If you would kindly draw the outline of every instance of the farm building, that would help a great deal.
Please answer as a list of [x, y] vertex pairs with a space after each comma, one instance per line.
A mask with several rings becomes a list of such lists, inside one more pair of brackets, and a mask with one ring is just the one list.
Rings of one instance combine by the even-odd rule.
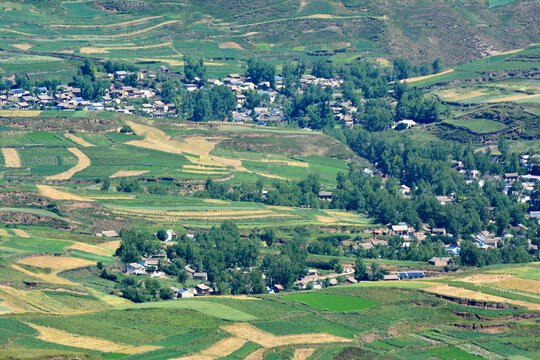
[[213, 289], [210, 287], [204, 284], [199, 284], [195, 286], [196, 294], [199, 296], [209, 295], [213, 293]]
[[383, 280], [386, 281], [395, 281], [400, 280], [400, 277], [396, 274], [387, 274], [389, 275], [384, 275], [384, 276]]
[[445, 249], [446, 251], [452, 254], [458, 255], [460, 251], [460, 248], [456, 245], [449, 245], [445, 247]]
[[420, 271], [416, 271], [418, 272], [400, 272], [397, 274], [401, 280], [407, 279], [407, 280], [411, 279], [415, 279], [424, 278], [425, 276], [424, 272]]
[[191, 289], [188, 289], [184, 288], [179, 290], [176, 292], [176, 297], [179, 298], [190, 298], [195, 296], [195, 291]]
[[320, 191], [318, 194], [319, 199], [322, 200], [331, 201], [333, 196], [333, 193], [328, 191]]

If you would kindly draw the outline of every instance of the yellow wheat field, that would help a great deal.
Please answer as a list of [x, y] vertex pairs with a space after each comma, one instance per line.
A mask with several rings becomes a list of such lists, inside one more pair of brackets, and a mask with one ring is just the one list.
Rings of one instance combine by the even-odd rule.
[[40, 194], [44, 196], [53, 200], [62, 200], [87, 201], [93, 201], [92, 199], [80, 196], [64, 191], [58, 189], [51, 186], [45, 185], [36, 185], [37, 188]]
[[91, 165], [90, 159], [81, 151], [77, 148], [67, 148], [72, 153], [78, 158], [78, 162], [75, 166], [68, 170], [59, 174], [49, 176], [45, 177], [49, 180], [68, 180], [76, 173], [83, 170]]
[[0, 228], [0, 236], [4, 236], [8, 237], [11, 235], [7, 232], [8, 231], [2, 228]]
[[2, 148], [2, 154], [4, 158], [5, 167], [7, 167], [16, 168], [21, 167], [21, 163], [20, 158], [16, 149], [12, 148]]
[[438, 76], [444, 75], [450, 73], [454, 71], [453, 69], [449, 69], [440, 73], [423, 76], [416, 77], [400, 80], [400, 82], [414, 82], [427, 79]]
[[65, 133], [64, 136], [68, 138], [78, 144], [84, 147], [93, 147], [94, 145], [92, 144], [80, 137], [70, 133]]
[[24, 51], [28, 50], [32, 47], [34, 46], [30, 44], [12, 44], [10, 45], [21, 50], [25, 50]]
[[170, 20], [150, 27], [125, 33], [114, 34], [108, 35], [68, 35], [69, 37], [74, 38], [116, 38], [129, 37], [145, 33], [149, 31], [157, 29], [170, 24], [177, 23], [179, 20]]
[[110, 51], [119, 50], [135, 50], [148, 49], [159, 48], [163, 47], [172, 46], [172, 42], [168, 42], [164, 43], [140, 46], [129, 46], [107, 47], [94, 47], [90, 46], [86, 47], [81, 47], [78, 51], [82, 54], [107, 53]]

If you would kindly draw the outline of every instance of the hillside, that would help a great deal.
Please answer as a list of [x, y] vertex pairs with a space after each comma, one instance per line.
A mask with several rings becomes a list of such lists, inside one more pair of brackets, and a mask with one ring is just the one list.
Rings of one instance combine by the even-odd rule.
[[449, 66], [507, 50], [521, 48], [538, 41], [540, 11], [535, 1], [471, 1], [465, 4], [457, 1], [365, 1], [345, 0], [341, 1], [319, 0], [196, 1], [174, 2], [161, 0], [131, 1], [126, 0], [70, 2], [51, 0], [43, 1], [27, 0], [20, 2], [1, 2], [0, 6], [4, 11], [0, 18], [1, 46], [5, 52], [1, 67], [8, 73], [17, 69], [29, 72], [36, 66], [21, 68], [22, 64], [39, 63], [39, 71], [48, 70], [60, 72], [70, 66], [70, 61], [80, 56], [120, 60], [140, 64], [163, 64], [174, 68], [182, 66], [182, 55], [204, 57], [212, 72], [222, 74], [234, 71], [247, 58], [254, 56], [276, 60], [327, 59], [340, 63], [360, 57], [388, 58], [405, 57], [415, 63], [430, 62], [439, 57]]

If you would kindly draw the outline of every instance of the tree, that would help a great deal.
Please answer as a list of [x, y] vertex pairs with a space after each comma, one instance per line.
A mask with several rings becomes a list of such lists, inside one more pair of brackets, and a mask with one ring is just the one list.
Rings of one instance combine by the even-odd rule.
[[111, 183], [111, 180], [109, 178], [105, 178], [103, 181], [101, 188], [102, 191], [109, 191]]
[[166, 230], [161, 229], [157, 231], [156, 235], [159, 240], [164, 241], [168, 238], [168, 234]]
[[207, 95], [203, 91], [199, 90], [195, 97], [193, 113], [193, 120], [197, 122], [205, 122], [211, 120], [212, 111], [210, 103]]
[[97, 71], [95, 64], [89, 59], [85, 59], [85, 60], [83, 64], [80, 68], [81, 72], [83, 76], [88, 76], [93, 80], [95, 80], [95, 76]]
[[314, 62], [312, 71], [312, 75], [316, 77], [329, 79], [333, 77], [333, 74], [334, 70], [331, 62], [326, 61], [322, 60], [318, 60]]
[[362, 259], [363, 258], [357, 257], [355, 264], [355, 274], [354, 276], [357, 281], [362, 281], [370, 279], [367, 271], [367, 268], [364, 263]]
[[439, 58], [438, 58], [434, 60], [431, 66], [432, 66], [433, 73], [439, 73], [443, 71], [444, 71], [444, 67], [441, 59]]
[[259, 59], [250, 58], [247, 63], [248, 67], [246, 73], [247, 76], [250, 77], [253, 83], [258, 84], [265, 81], [269, 82], [271, 87], [275, 88], [275, 79], [276, 71], [275, 66], [268, 63]]

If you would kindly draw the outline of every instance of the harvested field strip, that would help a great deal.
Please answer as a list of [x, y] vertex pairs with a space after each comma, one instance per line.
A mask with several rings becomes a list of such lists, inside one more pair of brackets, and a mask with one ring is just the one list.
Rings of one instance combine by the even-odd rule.
[[22, 118], [31, 117], [35, 117], [39, 116], [42, 112], [43, 111], [37, 110], [0, 110], [0, 117], [18, 117]]
[[0, 31], [3, 31], [17, 34], [31, 36], [35, 36], [32, 34], [27, 33], [14, 30], [7, 29], [3, 28], [0, 28]]
[[494, 285], [505, 288], [510, 289], [533, 293], [540, 294], [540, 281], [533, 280], [527, 279], [514, 278], [510, 278], [494, 283]]
[[226, 168], [222, 167], [208, 167], [200, 165], [189, 165], [189, 164], [183, 166], [183, 169], [199, 170], [208, 171], [219, 171], [226, 170]]
[[523, 94], [518, 94], [520, 95], [515, 95], [498, 98], [485, 101], [486, 103], [490, 103], [507, 102], [518, 100], [534, 100], [539, 97], [540, 97], [540, 94], [529, 95]]
[[[255, 160], [253, 161], [259, 162], [275, 164], [277, 164], [300, 167], [304, 168], [308, 168], [309, 166], [308, 162], [304, 162], [289, 160], [268, 159], [263, 159], [259, 160]], [[249, 161], [249, 159], [240, 159], [244, 161]]]
[[69, 133], [65, 133], [64, 136], [68, 138], [78, 144], [85, 147], [93, 147], [94, 145], [88, 142], [82, 138], [73, 134]]
[[109, 177], [114, 178], [121, 177], [138, 176], [149, 172], [149, 170], [120, 170]]
[[78, 163], [72, 168], [62, 173], [56, 175], [48, 176], [47, 179], [50, 180], [67, 180], [71, 178], [74, 174], [85, 169], [90, 166], [91, 162], [89, 158], [77, 148], [68, 148], [69, 151], [75, 155], [78, 159]]
[[105, 339], [69, 333], [65, 331], [48, 327], [41, 326], [31, 323], [25, 323], [40, 332], [38, 339], [45, 341], [63, 345], [106, 352], [118, 352], [128, 354], [134, 354], [146, 352], [161, 348], [157, 346], [143, 346], [135, 347], [130, 345], [113, 342]]
[[266, 348], [269, 348], [288, 345], [305, 344], [336, 343], [347, 342], [351, 342], [354, 340], [323, 333], [302, 334], [294, 335], [277, 336], [259, 329], [247, 323], [237, 323], [231, 325], [223, 326], [222, 329], [243, 339], [254, 342]]
[[85, 54], [103, 53], [107, 53], [112, 50], [132, 50], [151, 49], [172, 46], [171, 41], [166, 43], [156, 44], [141, 46], [129, 46], [107, 47], [83, 47], [79, 49], [80, 53]]
[[171, 21], [166, 21], [162, 23], [146, 28], [130, 32], [110, 35], [94, 35], [96, 34], [90, 35], [68, 35], [68, 37], [75, 38], [120, 38], [133, 36], [145, 33], [149, 31], [154, 30], [173, 23], [177, 23], [179, 21], [177, 20], [169, 20]]
[[119, 240], [114, 240], [112, 241], [101, 243], [98, 246], [101, 248], [103, 248], [114, 252], [119, 246], [120, 248], [121, 241]]
[[515, 276], [508, 274], [482, 274], [480, 275], [475, 275], [464, 278], [458, 279], [460, 281], [472, 283], [485, 284], [493, 283], [512, 278]]
[[84, 25], [57, 24], [49, 25], [50, 27], [57, 28], [102, 28], [121, 27], [131, 25], [141, 24], [152, 20], [162, 18], [162, 16], [153, 16], [149, 17], [131, 20], [117, 23], [109, 24]]
[[53, 200], [63, 200], [86, 201], [94, 201], [91, 199], [80, 196], [63, 191], [57, 189], [51, 186], [43, 185], [36, 185], [37, 188], [40, 194], [44, 196]]
[[235, 351], [241, 348], [247, 341], [244, 339], [237, 337], [230, 337], [225, 339], [224, 339], [217, 342], [208, 348], [203, 350], [196, 354], [189, 356], [179, 358], [176, 360], [195, 360], [206, 359], [210, 360], [225, 357], [231, 354]]
[[258, 349], [253, 352], [246, 357], [245, 360], [263, 360], [263, 356], [265, 352], [268, 349], [264, 348], [259, 348], [261, 349]]
[[4, 158], [5, 166], [6, 167], [17, 168], [21, 167], [21, 161], [16, 149], [12, 148], [2, 148], [2, 154]]
[[8, 231], [2, 228], [0, 228], [0, 236], [4, 236], [8, 237], [11, 235], [7, 232]]
[[27, 232], [21, 229], [12, 229], [12, 230], [15, 234], [16, 235], [20, 237], [29, 238], [30, 236]]
[[51, 269], [57, 272], [77, 268], [93, 265], [96, 263], [85, 259], [65, 256], [58, 256], [42, 255], [38, 256], [29, 257], [19, 260], [18, 263], [32, 266], [47, 269]]
[[76, 285], [75, 283], [63, 278], [59, 277], [55, 274], [37, 273], [32, 272], [21, 267], [17, 265], [14, 264], [10, 266], [16, 270], [21, 272], [29, 276], [37, 278], [42, 280], [43, 281], [56, 284], [71, 285]]
[[10, 45], [21, 50], [23, 50], [25, 51], [30, 49], [33, 45], [27, 44], [12, 44]]
[[75, 243], [68, 248], [70, 249], [77, 250], [81, 251], [98, 255], [107, 256], [112, 256], [113, 252], [110, 250], [96, 246], [83, 243]]
[[70, 311], [73, 310], [45, 296], [39, 291], [22, 291], [11, 287], [0, 285], [0, 296], [5, 302], [9, 308], [16, 312], [61, 312]]
[[471, 300], [492, 302], [503, 303], [507, 303], [522, 306], [530, 310], [540, 311], [540, 304], [536, 304], [524, 301], [504, 298], [499, 296], [491, 295], [480, 292], [451, 286], [447, 285], [437, 285], [439, 286], [429, 287], [421, 290], [445, 296], [462, 298]]
[[454, 71], [453, 69], [451, 69], [438, 73], [429, 75], [416, 77], [400, 80], [401, 83], [405, 82], [409, 83], [410, 82], [414, 82], [427, 79], [438, 76], [444, 75], [450, 73]]
[[313, 14], [313, 15], [294, 17], [296, 18], [287, 18], [272, 20], [263, 21], [254, 23], [234, 25], [231, 25], [230, 28], [237, 28], [250, 27], [258, 25], [262, 25], [266, 24], [286, 22], [291, 21], [305, 20], [314, 19], [330, 19], [334, 20], [359, 19], [364, 19], [369, 18], [374, 19], [385, 20], [389, 19], [387, 15], [381, 16], [373, 16], [369, 15], [361, 16], [338, 16], [327, 14]]
[[211, 171], [195, 170], [185, 169], [187, 170], [182, 170], [183, 173], [201, 174], [216, 175], [221, 175], [226, 174], [226, 171]]

